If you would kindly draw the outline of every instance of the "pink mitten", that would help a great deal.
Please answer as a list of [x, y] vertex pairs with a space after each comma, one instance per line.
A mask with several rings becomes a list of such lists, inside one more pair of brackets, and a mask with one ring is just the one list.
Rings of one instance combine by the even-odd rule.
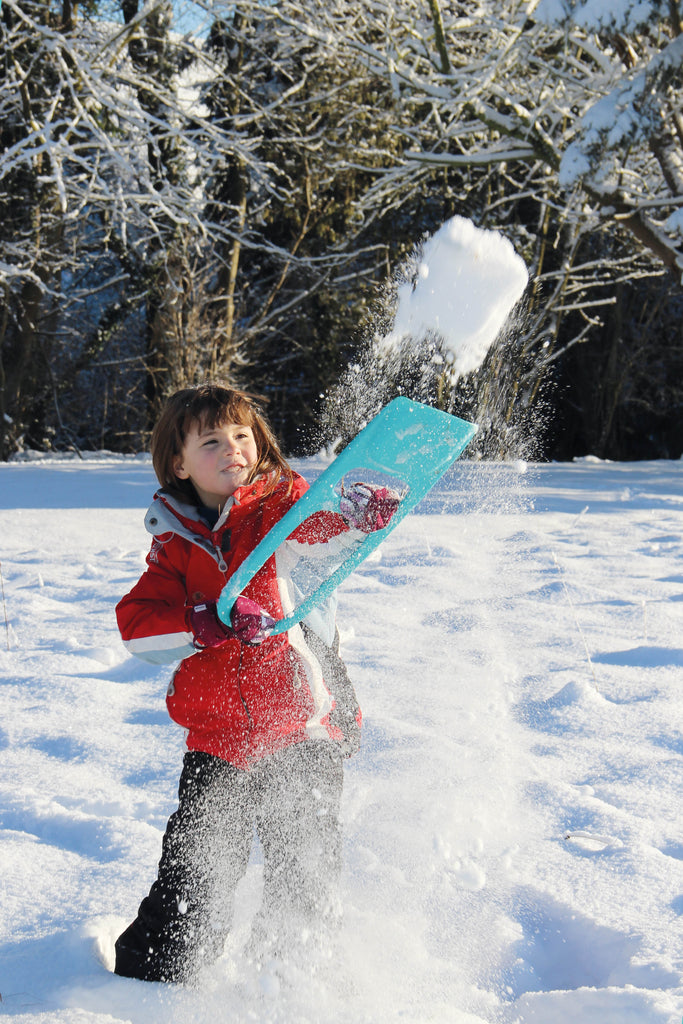
[[189, 613], [189, 624], [194, 637], [194, 645], [197, 649], [214, 648], [222, 646], [232, 636], [229, 628], [221, 622], [217, 615], [215, 600], [194, 606]]
[[261, 606], [252, 600], [240, 595], [235, 601], [230, 613], [232, 631], [242, 642], [252, 646], [258, 646], [269, 637], [276, 622]]
[[370, 534], [387, 526], [400, 503], [400, 497], [397, 492], [387, 487], [357, 482], [353, 484], [349, 490], [343, 493], [339, 503], [342, 516], [351, 527]]

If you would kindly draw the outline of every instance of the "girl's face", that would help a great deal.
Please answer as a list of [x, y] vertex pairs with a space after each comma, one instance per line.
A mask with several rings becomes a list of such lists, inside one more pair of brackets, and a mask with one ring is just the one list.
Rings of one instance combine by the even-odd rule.
[[188, 431], [181, 454], [174, 458], [174, 472], [178, 478], [191, 481], [202, 503], [208, 507], [220, 509], [237, 488], [249, 482], [250, 474], [258, 460], [257, 445], [251, 428], [240, 424], [226, 423], [210, 429], [195, 421]]

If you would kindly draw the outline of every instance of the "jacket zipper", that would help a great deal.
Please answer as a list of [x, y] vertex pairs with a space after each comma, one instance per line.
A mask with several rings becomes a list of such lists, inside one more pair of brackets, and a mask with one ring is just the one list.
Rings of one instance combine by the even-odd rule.
[[228, 567], [225, 561], [223, 553], [221, 549], [218, 544], [214, 542], [214, 549], [216, 553], [218, 564], [218, 569], [226, 575]]
[[[237, 686], [238, 694], [247, 718], [250, 730], [253, 731], [254, 725], [247, 703], [243, 695], [240, 681], [242, 660], [243, 652], [240, 644], [239, 658], [237, 672]], [[227, 573], [228, 567], [221, 546], [214, 539], [213, 546], [217, 556], [218, 566], [219, 571], [223, 572], [227, 580]]]
[[237, 673], [237, 686], [238, 694], [248, 720], [250, 730], [253, 731], [254, 727], [254, 723], [252, 718], [246, 701], [242, 693], [241, 682], [241, 668], [243, 651], [240, 645], [240, 649]]

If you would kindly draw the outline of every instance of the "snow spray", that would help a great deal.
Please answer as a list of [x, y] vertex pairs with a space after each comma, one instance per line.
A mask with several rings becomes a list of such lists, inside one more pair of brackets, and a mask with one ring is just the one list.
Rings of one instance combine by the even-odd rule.
[[[527, 267], [508, 239], [496, 231], [482, 229], [466, 218], [455, 216], [446, 222], [416, 250], [389, 285], [378, 321], [385, 318], [386, 308], [396, 307], [389, 331], [372, 337], [364, 354], [347, 371], [334, 392], [326, 397], [322, 428], [327, 438], [350, 439], [388, 400], [398, 394], [429, 403], [444, 397], [438, 390], [445, 384], [450, 390], [459, 379], [480, 368], [526, 288], [528, 277]], [[448, 401], [438, 401], [442, 407], [471, 418], [470, 410], [448, 409]]]

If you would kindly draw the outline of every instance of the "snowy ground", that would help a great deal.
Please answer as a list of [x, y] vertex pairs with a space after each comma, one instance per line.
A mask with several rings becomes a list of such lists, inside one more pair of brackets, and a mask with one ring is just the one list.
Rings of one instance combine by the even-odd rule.
[[154, 873], [163, 827], [173, 804], [182, 751], [182, 735], [167, 721], [163, 699], [169, 674], [126, 656], [115, 628], [112, 606], [139, 576], [148, 544], [141, 517], [155, 484], [146, 460], [109, 459], [0, 465], [0, 556], [9, 624], [8, 644], [0, 621], [0, 1013], [19, 1024], [205, 1024], [252, 1021], [291, 1024], [387, 1022], [475, 1024], [680, 1024], [683, 1013], [683, 563], [683, 463], [606, 464], [595, 462], [534, 467], [463, 463], [340, 590], [340, 615], [345, 652], [365, 712], [364, 749], [348, 766], [344, 811], [346, 837], [345, 920], [339, 960], [328, 974], [287, 983], [255, 974], [240, 954], [259, 891], [260, 867], [256, 856], [240, 894], [234, 934], [224, 957], [196, 991], [118, 979], [106, 970], [113, 935], [130, 920]]

